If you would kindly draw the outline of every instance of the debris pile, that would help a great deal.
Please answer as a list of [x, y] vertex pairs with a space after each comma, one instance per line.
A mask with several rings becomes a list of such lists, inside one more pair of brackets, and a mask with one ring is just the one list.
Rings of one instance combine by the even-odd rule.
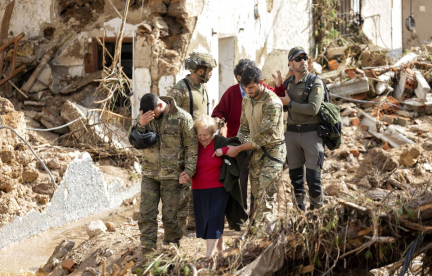
[[[28, 146], [16, 135], [10, 129], [0, 129], [0, 227], [10, 222], [16, 216], [22, 216], [32, 210], [41, 211], [45, 209], [53, 194], [54, 190], [53, 184], [50, 177], [45, 170], [42, 165], [33, 154]], [[10, 101], [0, 97], [0, 104], [1, 124], [11, 127], [21, 136], [32, 144], [35, 151], [51, 172], [54, 178], [56, 183], [60, 182], [67, 167], [67, 165], [74, 157], [74, 150], [68, 150], [57, 147], [56, 148], [48, 147], [48, 141], [38, 135], [32, 131], [28, 132], [25, 127], [27, 127], [23, 112], [16, 111]]]

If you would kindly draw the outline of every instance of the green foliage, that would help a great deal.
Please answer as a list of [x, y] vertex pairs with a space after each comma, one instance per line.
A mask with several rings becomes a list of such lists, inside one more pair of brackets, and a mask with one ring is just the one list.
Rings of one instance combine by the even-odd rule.
[[135, 270], [135, 274], [139, 275], [137, 276], [142, 276], [143, 272], [144, 271], [140, 268], [138, 268]]
[[368, 259], [372, 258], [373, 255], [370, 249], [369, 248], [367, 252], [366, 250], [364, 257], [365, 256], [366, 259]]
[[190, 270], [189, 266], [186, 265], [184, 268], [184, 272], [186, 276], [188, 276], [190, 274]]

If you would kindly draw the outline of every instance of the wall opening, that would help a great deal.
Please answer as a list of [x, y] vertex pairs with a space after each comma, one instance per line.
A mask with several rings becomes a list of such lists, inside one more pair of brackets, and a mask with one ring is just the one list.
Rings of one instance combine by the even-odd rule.
[[225, 38], [220, 38], [219, 41], [218, 65], [219, 71], [219, 100], [226, 90], [231, 86], [237, 83], [235, 79], [233, 71], [234, 71], [235, 53], [235, 37], [229, 37]]
[[[103, 69], [103, 47], [98, 43], [96, 38], [93, 37], [91, 47], [86, 57], [86, 73], [92, 73]], [[133, 76], [133, 37], [125, 37], [123, 39], [120, 60], [120, 64], [122, 67], [124, 72], [128, 78], [132, 80]], [[125, 91], [127, 96], [113, 97], [112, 103], [114, 112], [127, 117], [131, 117], [131, 104], [130, 97], [132, 93], [131, 91]], [[105, 37], [105, 47], [110, 55], [105, 54], [105, 66], [109, 68], [112, 64], [112, 60], [110, 56], [114, 56], [115, 51], [116, 39], [115, 37]], [[98, 38], [102, 41], [103, 41], [103, 38]], [[127, 85], [124, 86], [127, 90]]]

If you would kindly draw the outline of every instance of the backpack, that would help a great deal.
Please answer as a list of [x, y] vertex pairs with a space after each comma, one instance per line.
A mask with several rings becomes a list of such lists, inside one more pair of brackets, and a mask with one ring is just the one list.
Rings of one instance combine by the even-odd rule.
[[[339, 107], [331, 103], [330, 91], [323, 80], [324, 100], [321, 104], [320, 109], [318, 113], [320, 125], [317, 131], [318, 135], [323, 138], [324, 145], [330, 150], [338, 149], [342, 143], [342, 126]], [[316, 75], [309, 72], [306, 82], [304, 91], [301, 96], [302, 100], [306, 101], [314, 85], [316, 78], [320, 78]], [[293, 77], [293, 76], [290, 76], [284, 83], [286, 88]]]

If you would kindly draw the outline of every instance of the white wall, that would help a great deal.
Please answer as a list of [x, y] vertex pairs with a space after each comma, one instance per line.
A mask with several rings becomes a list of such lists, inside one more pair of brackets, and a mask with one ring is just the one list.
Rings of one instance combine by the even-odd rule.
[[[282, 49], [286, 50], [299, 45], [309, 49], [311, 44], [310, 38], [312, 33], [311, 24], [311, 0], [294, 0], [290, 1], [282, 0], [274, 0], [273, 10], [268, 14], [267, 9], [267, 0], [254, 1], [248, 0], [224, 0], [214, 1], [206, 0], [203, 12], [198, 17], [197, 25], [188, 48], [187, 54], [197, 50], [212, 54], [218, 61], [219, 52], [219, 39], [234, 37], [235, 41], [234, 58], [234, 66], [241, 58], [248, 58], [256, 62], [257, 66], [262, 68], [270, 52], [274, 49]], [[234, 77], [232, 72], [219, 76], [219, 69], [213, 71], [213, 75], [208, 84], [210, 98], [213, 103], [212, 108], [219, 102], [219, 78], [233, 78], [227, 81], [221, 79], [221, 83], [233, 81]], [[176, 76], [176, 82], [189, 73], [182, 68]], [[255, 18], [255, 7], [257, 3], [259, 17]]]
[[372, 40], [372, 44], [389, 49], [393, 49], [392, 40], [392, 2], [398, 2], [394, 0], [382, 0], [378, 1], [372, 0], [363, 0], [362, 11], [362, 16], [364, 19], [363, 30], [367, 37]]
[[[12, 32], [14, 37], [23, 32], [27, 38], [29, 38], [40, 35], [41, 30], [40, 28], [42, 23], [51, 23], [52, 0], [37, 0], [37, 5], [35, 0], [15, 0], [15, 4], [11, 18], [9, 29], [9, 33]], [[3, 17], [6, 5], [13, 1], [9, 0], [0, 0], [0, 21]]]

